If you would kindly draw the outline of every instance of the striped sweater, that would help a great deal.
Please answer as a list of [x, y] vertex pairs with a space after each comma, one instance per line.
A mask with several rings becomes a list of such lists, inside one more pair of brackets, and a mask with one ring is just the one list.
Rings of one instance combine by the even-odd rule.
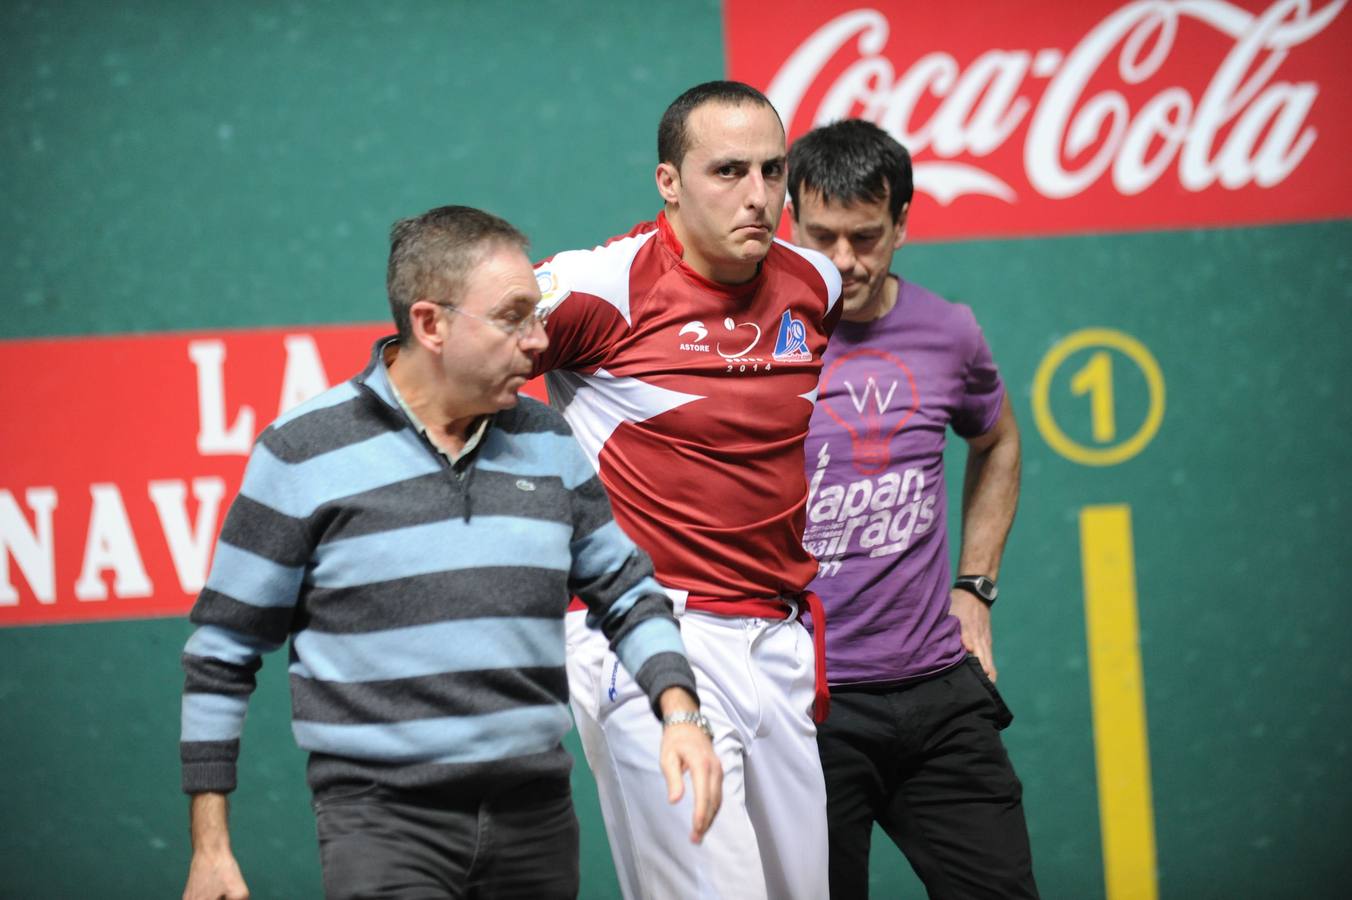
[[184, 649], [181, 751], [185, 792], [233, 790], [242, 723], [262, 656], [290, 641], [289, 666], [295, 739], [310, 755], [308, 779], [316, 795], [339, 785], [373, 782], [395, 788], [487, 792], [542, 777], [566, 777], [572, 763], [560, 742], [569, 727], [562, 619], [571, 593], [579, 596], [619, 657], [653, 701], [671, 685], [696, 689], [668, 600], [652, 577], [651, 562], [615, 524], [604, 490], [560, 415], [529, 397], [495, 415], [477, 447], [453, 464], [416, 430], [392, 392], [382, 359], [383, 339], [364, 372], [279, 418], [260, 435], [222, 530], [208, 579], [190, 615], [197, 627]]

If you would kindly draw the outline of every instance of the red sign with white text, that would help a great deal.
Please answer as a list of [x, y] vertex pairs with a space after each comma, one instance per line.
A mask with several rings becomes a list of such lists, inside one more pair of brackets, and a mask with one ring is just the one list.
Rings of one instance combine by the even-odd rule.
[[254, 437], [281, 412], [358, 372], [366, 364], [373, 340], [388, 327], [361, 326], [2, 341], [5, 376], [0, 382], [0, 414], [5, 422], [0, 473], [0, 626], [91, 619], [114, 619], [186, 613], [205, 580], [216, 535], [239, 484]]
[[913, 153], [917, 196], [908, 232], [914, 237], [1016, 236], [1331, 219], [1352, 215], [1352, 171], [1341, 158], [1352, 137], [1346, 52], [1352, 45], [1352, 15], [1345, 0], [1142, 0], [1130, 3], [980, 0], [949, 4], [866, 4], [841, 0], [786, 0], [771, 7], [749, 0], [725, 0], [728, 76], [763, 89], [779, 111], [792, 140], [815, 126], [848, 117], [869, 118], [898, 138]]
[[205, 580], [216, 536], [238, 487], [254, 437], [276, 416], [365, 368], [375, 338], [391, 330], [389, 325], [355, 325], [134, 336], [2, 341], [4, 373], [0, 380], [0, 610], [0, 626], [186, 614]]

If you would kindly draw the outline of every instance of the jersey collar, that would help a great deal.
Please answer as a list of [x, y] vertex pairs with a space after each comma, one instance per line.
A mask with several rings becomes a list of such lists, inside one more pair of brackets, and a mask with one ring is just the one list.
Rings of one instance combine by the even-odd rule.
[[665, 215], [665, 211], [659, 211], [656, 221], [659, 238], [663, 247], [674, 256], [683, 275], [709, 291], [732, 298], [743, 298], [755, 293], [763, 280], [764, 260], [757, 267], [756, 275], [748, 281], [737, 285], [726, 285], [707, 278], [695, 270], [684, 261], [684, 247]]

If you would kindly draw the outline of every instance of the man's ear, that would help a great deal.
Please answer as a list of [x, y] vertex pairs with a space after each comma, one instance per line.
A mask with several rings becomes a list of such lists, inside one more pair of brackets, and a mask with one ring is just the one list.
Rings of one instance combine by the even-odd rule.
[[413, 340], [422, 347], [436, 353], [440, 352], [446, 339], [445, 331], [447, 316], [441, 315], [441, 308], [429, 301], [416, 301], [410, 308], [410, 324]]
[[800, 246], [804, 246], [799, 239], [799, 224], [795, 208], [791, 198], [786, 198], [784, 210], [784, 215], [787, 219], [790, 227], [790, 236], [792, 243]]
[[667, 162], [658, 164], [655, 175], [658, 192], [665, 202], [673, 205], [677, 203], [680, 184], [680, 172], [674, 164]]
[[906, 239], [907, 226], [909, 209], [909, 201], [900, 209], [897, 219], [897, 229], [893, 249], [895, 250], [900, 248]]

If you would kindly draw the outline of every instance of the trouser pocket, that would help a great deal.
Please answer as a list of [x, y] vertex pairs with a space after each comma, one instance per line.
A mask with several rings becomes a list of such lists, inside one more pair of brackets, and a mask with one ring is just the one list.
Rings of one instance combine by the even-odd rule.
[[1004, 701], [995, 685], [986, 674], [978, 658], [973, 655], [968, 655], [965, 661], [967, 666], [978, 680], [990, 697], [994, 710], [994, 718], [997, 729], [1002, 730], [1008, 726], [1013, 720], [1013, 715]]

